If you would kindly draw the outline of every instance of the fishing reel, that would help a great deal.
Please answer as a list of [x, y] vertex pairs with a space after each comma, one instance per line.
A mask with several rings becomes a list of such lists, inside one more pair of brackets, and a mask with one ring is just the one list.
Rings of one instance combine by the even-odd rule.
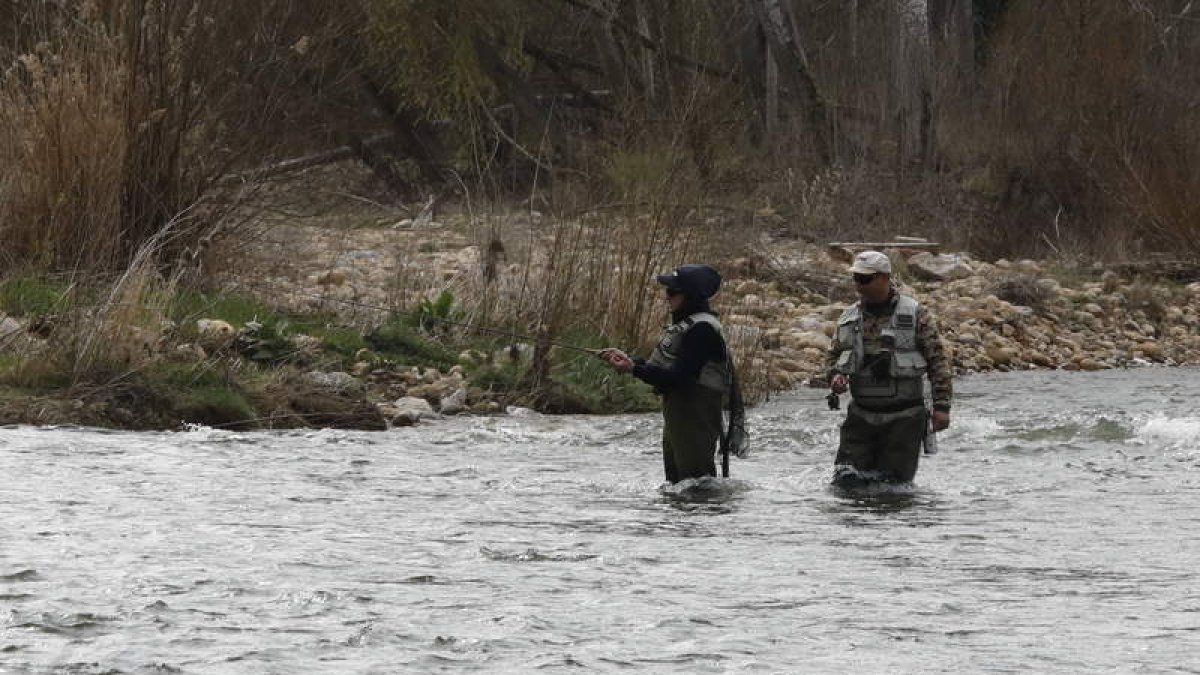
[[840, 407], [840, 398], [838, 394], [833, 392], [831, 392], [825, 397], [829, 410], [838, 410]]

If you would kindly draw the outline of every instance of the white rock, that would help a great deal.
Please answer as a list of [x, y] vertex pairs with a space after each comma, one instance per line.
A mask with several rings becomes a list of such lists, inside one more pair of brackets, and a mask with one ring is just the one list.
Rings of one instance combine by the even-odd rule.
[[205, 337], [232, 338], [236, 333], [232, 325], [225, 321], [217, 319], [201, 319], [197, 321], [197, 329], [201, 337]]
[[964, 255], [956, 253], [952, 254], [934, 254], [927, 252], [923, 252], [913, 255], [908, 261], [909, 270], [918, 278], [937, 281], [945, 281], [963, 279], [973, 276], [975, 272]]
[[327, 372], [317, 371], [312, 371], [305, 374], [305, 379], [315, 386], [340, 393], [358, 393], [364, 390], [364, 384], [352, 375], [342, 371]]
[[804, 332], [806, 333], [793, 334], [789, 335], [787, 341], [789, 346], [797, 349], [814, 348], [822, 350], [829, 349], [831, 342], [830, 338], [819, 332]]
[[3, 316], [0, 320], [0, 337], [4, 337], [23, 331], [24, 329], [23, 325], [17, 320], [7, 316]]
[[197, 321], [198, 339], [201, 345], [206, 349], [210, 351], [218, 350], [231, 344], [236, 336], [236, 331], [228, 322], [217, 319], [201, 319]]
[[434, 417], [436, 414], [429, 402], [422, 398], [408, 396], [395, 400], [392, 405], [395, 410], [391, 421], [394, 426], [411, 426], [420, 420]]
[[459, 388], [447, 396], [441, 398], [439, 405], [440, 413], [444, 415], [454, 415], [463, 412], [466, 408], [467, 396], [467, 392], [465, 388]]

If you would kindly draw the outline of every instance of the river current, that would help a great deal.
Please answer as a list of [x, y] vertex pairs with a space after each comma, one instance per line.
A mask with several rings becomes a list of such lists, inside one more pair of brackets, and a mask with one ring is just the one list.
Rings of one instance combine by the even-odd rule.
[[1182, 368], [1092, 373], [1022, 373], [959, 378], [952, 429], [940, 435], [940, 454], [924, 458], [913, 490], [850, 497], [827, 488], [840, 413], [827, 411], [821, 391], [797, 389], [749, 412], [754, 455], [732, 463], [733, 478], [683, 489], [662, 488], [658, 416], [549, 417], [522, 411], [494, 418], [452, 418], [394, 431], [233, 433], [208, 429], [156, 434], [20, 427], [0, 430], [0, 673], [425, 673], [429, 672], [1200, 673], [1200, 372]]

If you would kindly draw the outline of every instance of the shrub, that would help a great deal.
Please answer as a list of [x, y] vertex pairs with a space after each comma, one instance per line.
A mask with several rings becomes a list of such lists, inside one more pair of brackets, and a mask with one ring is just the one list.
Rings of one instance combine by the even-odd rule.
[[1014, 305], [1025, 306], [1038, 311], [1043, 311], [1054, 298], [1054, 293], [1038, 283], [1038, 278], [1033, 275], [1015, 275], [1000, 279], [995, 283], [990, 292], [998, 298]]

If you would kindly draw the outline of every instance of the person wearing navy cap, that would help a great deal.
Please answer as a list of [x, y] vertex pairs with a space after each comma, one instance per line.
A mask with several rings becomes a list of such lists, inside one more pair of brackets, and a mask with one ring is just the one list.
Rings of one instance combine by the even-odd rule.
[[671, 322], [648, 359], [633, 358], [616, 348], [602, 350], [601, 355], [617, 372], [628, 373], [653, 386], [662, 397], [664, 423], [662, 445], [666, 480], [673, 483], [686, 479], [717, 475], [713, 456], [722, 436], [722, 405], [728, 395], [736, 399], [737, 417], [740, 425], [740, 395], [737, 391], [732, 364], [719, 320], [708, 303], [721, 287], [721, 276], [713, 267], [701, 264], [688, 264], [655, 278], [664, 288], [666, 301], [671, 310]]

